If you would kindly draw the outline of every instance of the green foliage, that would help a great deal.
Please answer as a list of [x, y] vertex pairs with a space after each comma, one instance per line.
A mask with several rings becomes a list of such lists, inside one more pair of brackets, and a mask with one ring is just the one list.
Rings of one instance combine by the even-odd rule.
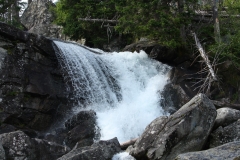
[[160, 43], [167, 46], [174, 47], [181, 45], [180, 30], [181, 26], [189, 22], [185, 20], [184, 13], [182, 12], [180, 13], [177, 7], [172, 4], [177, 3], [173, 1], [166, 1], [152, 0], [151, 2], [142, 0], [136, 0], [128, 1], [128, 0], [124, 3], [120, 3], [116, 8], [118, 12], [119, 12], [121, 16], [119, 20], [121, 21], [116, 27], [117, 30], [124, 33], [131, 33], [137, 38], [144, 37], [157, 40]]
[[[109, 19], [118, 18], [119, 21], [115, 27], [115, 30], [124, 34], [131, 34], [133, 38], [131, 39], [136, 39], [144, 37], [156, 40], [161, 44], [174, 48], [182, 45], [183, 43], [180, 31], [181, 27], [190, 24], [193, 11], [197, 6], [196, 4], [197, 0], [188, 0], [184, 1], [170, 0], [171, 1], [163, 0], [164, 1], [154, 0], [150, 1], [146, 0], [105, 0], [101, 1], [85, 0], [73, 0], [69, 1], [65, 0], [60, 0], [57, 4], [55, 11], [57, 24], [63, 26], [65, 34], [76, 40], [83, 37], [94, 44], [101, 43], [109, 38], [105, 28], [99, 23], [86, 22], [78, 20], [80, 18]], [[114, 30], [110, 31], [114, 33]], [[97, 38], [97, 40], [93, 39]]]
[[106, 23], [100, 24], [102, 23], [87, 22], [79, 20], [79, 18], [89, 18], [108, 19], [112, 19], [115, 15], [114, 3], [111, 2], [113, 1], [104, 0], [106, 1], [94, 0], [61, 0], [57, 2], [55, 12], [56, 16], [56, 20], [55, 22], [59, 25], [63, 26], [64, 32], [64, 34], [68, 35], [72, 39], [77, 40], [82, 38], [86, 38], [88, 44], [97, 47], [104, 42], [107, 42], [110, 36], [114, 32], [111, 29], [111, 33], [107, 32], [107, 28], [103, 26], [108, 24]]
[[223, 4], [222, 8], [226, 8], [226, 14], [230, 16], [226, 17], [220, 18], [220, 26], [221, 42], [218, 42], [220, 43], [215, 42], [210, 45], [209, 46], [209, 50], [211, 53], [213, 55], [220, 52], [220, 55], [222, 59], [222, 61], [229, 60], [236, 66], [234, 67], [240, 68], [240, 20], [235, 16], [240, 14], [240, 1], [232, 0], [225, 0]]
[[23, 27], [19, 19], [19, 13], [26, 4], [26, 2], [22, 2], [19, 0], [0, 0], [0, 21], [2, 21], [9, 24], [14, 26], [20, 29], [23, 29]]

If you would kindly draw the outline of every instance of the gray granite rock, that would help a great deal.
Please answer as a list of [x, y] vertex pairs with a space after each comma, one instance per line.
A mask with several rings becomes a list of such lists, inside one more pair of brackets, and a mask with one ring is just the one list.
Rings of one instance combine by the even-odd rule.
[[214, 128], [218, 128], [220, 126], [224, 127], [238, 120], [239, 118], [240, 120], [240, 111], [235, 109], [227, 108], [221, 108], [217, 110], [217, 116], [215, 121]]
[[138, 139], [134, 145], [127, 150], [130, 150], [130, 155], [134, 156], [136, 159], [163, 160], [169, 160], [173, 159], [178, 155], [182, 153], [193, 151], [197, 151], [201, 150], [214, 124], [216, 116], [216, 111], [215, 107], [212, 103], [204, 94], [199, 94], [181, 108], [175, 113], [169, 117], [160, 117], [156, 119], [150, 124], [146, 128], [144, 132]]
[[233, 142], [222, 145], [218, 147], [203, 151], [195, 152], [191, 152], [178, 155], [175, 159], [176, 160], [239, 160], [240, 158], [240, 141], [236, 141], [238, 142]]
[[34, 146], [31, 141], [31, 140], [26, 134], [21, 131], [15, 131], [17, 132], [13, 132], [2, 134], [0, 136], [0, 141], [5, 149], [6, 157], [6, 159], [14, 159], [19, 160], [23, 159], [34, 160], [37, 158], [35, 154], [35, 150]]
[[117, 139], [118, 138], [115, 138], [107, 141], [99, 141], [99, 142], [94, 144], [91, 146], [84, 147], [80, 148], [74, 149], [65, 155], [57, 159], [60, 160], [110, 160], [113, 156], [115, 154], [121, 151], [120, 145]]
[[239, 120], [227, 126], [223, 127], [221, 126], [214, 131], [212, 133], [210, 137], [210, 148], [216, 147], [226, 143], [236, 141], [240, 141], [240, 118]]
[[41, 35], [48, 37], [57, 38], [64, 38], [64, 36], [62, 33], [62, 27], [53, 24], [53, 22], [55, 18], [50, 8], [53, 7], [55, 7], [55, 5], [52, 1], [46, 0], [37, 0], [33, 1], [32, 1], [26, 9], [21, 17], [21, 21], [23, 25], [27, 28], [29, 32]]

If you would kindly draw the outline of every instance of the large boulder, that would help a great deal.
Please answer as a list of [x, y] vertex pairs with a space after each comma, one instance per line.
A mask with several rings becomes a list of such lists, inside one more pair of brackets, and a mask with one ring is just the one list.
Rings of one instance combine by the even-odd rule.
[[65, 126], [69, 131], [66, 138], [66, 143], [69, 147], [73, 148], [76, 144], [77, 142], [77, 147], [80, 147], [89, 146], [93, 144], [96, 131], [96, 115], [95, 111], [91, 110], [87, 111], [81, 111], [65, 122]]
[[41, 36], [22, 31], [18, 29], [3, 23], [0, 23], [0, 51], [0, 57], [3, 57], [0, 61], [1, 66], [0, 73], [0, 124], [4, 123], [13, 125], [18, 128], [30, 128], [41, 131], [42, 130], [46, 130], [54, 121], [57, 114], [60, 116], [63, 115], [67, 107], [67, 94], [65, 84], [62, 76], [61, 71], [51, 40]]
[[214, 128], [218, 128], [220, 126], [224, 127], [238, 120], [239, 118], [240, 120], [240, 111], [235, 109], [227, 108], [219, 108], [221, 109], [217, 109], [217, 117], [215, 121]]
[[238, 142], [234, 142], [228, 143], [224, 145], [218, 147], [203, 151], [196, 152], [192, 152], [181, 154], [174, 160], [239, 160], [240, 158], [240, 141], [236, 141]]
[[193, 151], [198, 151], [202, 149], [214, 124], [216, 116], [216, 111], [215, 107], [211, 102], [206, 96], [202, 94], [198, 94], [190, 101], [181, 108], [175, 113], [169, 117], [165, 116], [157, 118], [151, 123], [147, 126], [143, 134], [139, 138], [134, 145], [129, 147], [130, 154], [137, 159], [144, 159], [155, 160], [159, 159], [164, 160], [174, 159], [178, 155], [182, 153]]
[[223, 127], [221, 126], [214, 131], [212, 133], [210, 137], [210, 148], [216, 147], [226, 143], [236, 141], [240, 141], [240, 118], [239, 120], [227, 126]]
[[[0, 134], [0, 143], [2, 143], [4, 150], [5, 148], [6, 155], [6, 159], [19, 159], [38, 160], [48, 160], [57, 159], [71, 150], [68, 147], [44, 140], [34, 138], [34, 139], [31, 138], [21, 131], [16, 131], [14, 132], [7, 133], [3, 134]], [[1, 154], [1, 147], [0, 149], [0, 156]]]
[[48, 37], [59, 38], [64, 38], [64, 36], [62, 33], [62, 27], [53, 24], [54, 19], [55, 19], [54, 15], [51, 10], [52, 7], [55, 7], [55, 4], [50, 0], [34, 0], [36, 1], [32, 1], [25, 10], [21, 17], [21, 23], [27, 28], [29, 32], [41, 35]]
[[74, 149], [65, 155], [57, 159], [60, 160], [97, 160], [110, 160], [113, 156], [115, 154], [121, 151], [120, 145], [117, 139], [118, 138], [116, 138], [106, 141], [99, 141], [99, 142], [94, 144], [91, 146], [84, 147], [80, 148]]
[[16, 131], [16, 132], [7, 133], [3, 134], [0, 135], [0, 144], [1, 142], [5, 150], [6, 155], [6, 159], [26, 159], [33, 160], [37, 158], [35, 153], [35, 149], [33, 144], [32, 144], [31, 140], [27, 135], [20, 131]]

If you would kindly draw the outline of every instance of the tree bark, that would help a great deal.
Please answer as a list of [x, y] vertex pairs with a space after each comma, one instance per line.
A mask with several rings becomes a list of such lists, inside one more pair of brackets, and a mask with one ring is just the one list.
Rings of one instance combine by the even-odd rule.
[[209, 59], [208, 58], [208, 57], [205, 52], [195, 33], [193, 33], [194, 38], [196, 43], [196, 45], [200, 53], [200, 54], [208, 68], [208, 69], [213, 81], [217, 81], [218, 80], [216, 75], [211, 64]]
[[[186, 34], [185, 25], [182, 24], [180, 28], [180, 32], [181, 38], [185, 45], [186, 43]], [[182, 15], [184, 11], [184, 1], [182, 0], [178, 0], [178, 6], [179, 14]]]
[[240, 110], [240, 104], [235, 104], [223, 102], [214, 100], [211, 100], [211, 101], [215, 106], [217, 108], [221, 108], [226, 107], [234, 109]]
[[28, 6], [32, 1], [33, 0], [28, 0]]
[[19, 0], [15, 0], [12, 5], [11, 9], [12, 19], [13, 20], [17, 22], [20, 22], [19, 11]]
[[218, 7], [217, 0], [212, 0], [214, 1], [213, 4], [213, 15], [214, 29], [215, 41], [219, 43], [220, 41], [221, 43], [220, 30], [219, 24], [218, 13]]
[[123, 150], [127, 149], [130, 145], [132, 145], [136, 142], [138, 138], [134, 139], [128, 141], [121, 144], [120, 145], [121, 149]]

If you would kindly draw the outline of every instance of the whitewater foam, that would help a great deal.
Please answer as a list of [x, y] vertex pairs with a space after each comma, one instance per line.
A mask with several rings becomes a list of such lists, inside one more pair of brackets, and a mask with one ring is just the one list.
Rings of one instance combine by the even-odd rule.
[[94, 109], [97, 114], [97, 123], [100, 129], [102, 141], [116, 137], [121, 142], [135, 138], [139, 136], [150, 122], [161, 115], [166, 114], [160, 106], [161, 94], [160, 94], [166, 84], [168, 79], [165, 73], [169, 70], [168, 66], [154, 60], [150, 59], [143, 50], [139, 53], [135, 52], [106, 53], [102, 52], [101, 56], [90, 51], [75, 44], [59, 42], [58, 40], [54, 42], [58, 47], [60, 52], [59, 55], [61, 63], [64, 68], [69, 74], [64, 77], [69, 80], [69, 85], [73, 87], [74, 97], [78, 102], [74, 108], [74, 112], [77, 113], [82, 110]]

